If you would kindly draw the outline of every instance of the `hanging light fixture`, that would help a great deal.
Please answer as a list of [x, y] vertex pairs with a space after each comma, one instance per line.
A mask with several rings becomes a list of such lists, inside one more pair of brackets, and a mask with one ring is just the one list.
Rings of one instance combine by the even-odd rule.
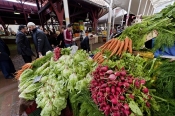
[[15, 19], [14, 22], [16, 24], [18, 24]]
[[28, 18], [31, 18], [30, 15], [31, 14], [28, 14]]
[[54, 12], [51, 12], [50, 15], [50, 17], [55, 17], [56, 16]]
[[14, 5], [13, 4], [14, 14], [21, 14], [17, 11], [17, 7]]
[[87, 22], [89, 22], [89, 13], [87, 13], [87, 16], [85, 20]]

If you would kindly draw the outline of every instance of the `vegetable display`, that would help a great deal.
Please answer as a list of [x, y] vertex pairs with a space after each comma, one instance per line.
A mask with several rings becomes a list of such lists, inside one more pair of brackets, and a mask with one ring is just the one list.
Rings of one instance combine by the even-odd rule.
[[74, 55], [71, 51], [71, 48], [55, 48], [52, 53], [51, 51], [47, 52], [45, 56], [23, 66], [21, 70], [18, 71], [16, 77], [19, 81], [18, 90], [20, 93], [19, 97], [28, 100], [35, 100], [38, 108], [41, 108], [40, 116], [58, 116], [63, 115], [62, 112], [67, 106], [71, 107], [71, 111], [74, 116], [166, 116], [175, 116], [175, 75], [175, 62], [170, 62], [166, 60], [158, 58], [154, 58], [151, 52], [132, 51], [137, 50], [144, 46], [145, 39], [147, 34], [154, 30], [157, 30], [159, 34], [155, 42], [155, 46], [152, 50], [162, 49], [163, 45], [170, 46], [175, 43], [174, 36], [174, 18], [175, 4], [166, 8], [159, 13], [144, 19], [142, 23], [136, 24], [126, 29], [118, 39], [112, 39], [97, 49], [97, 51], [92, 59], [84, 50], [78, 50]]

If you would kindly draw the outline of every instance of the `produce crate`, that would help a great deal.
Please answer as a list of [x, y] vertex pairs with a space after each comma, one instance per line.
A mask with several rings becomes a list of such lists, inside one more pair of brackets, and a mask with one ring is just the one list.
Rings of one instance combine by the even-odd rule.
[[29, 114], [28, 116], [40, 116], [41, 110], [42, 109], [36, 109], [36, 110]]

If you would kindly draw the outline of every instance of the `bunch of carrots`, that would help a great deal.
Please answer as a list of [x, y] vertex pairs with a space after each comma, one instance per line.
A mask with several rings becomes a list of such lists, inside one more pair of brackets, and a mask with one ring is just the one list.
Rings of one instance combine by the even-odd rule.
[[104, 62], [105, 59], [103, 57], [103, 52], [107, 50], [107, 51], [111, 51], [111, 53], [109, 57], [109, 58], [115, 55], [120, 56], [123, 54], [121, 53], [128, 52], [132, 54], [132, 40], [127, 37], [123, 40], [115, 39], [111, 39], [111, 40], [107, 42], [103, 45], [100, 47], [99, 46], [100, 51], [96, 54], [95, 53], [94, 60], [97, 61], [100, 65], [103, 61]]
[[30, 68], [31, 70], [32, 66], [32, 63], [26, 63], [26, 64], [22, 66], [21, 70], [19, 70], [15, 73], [15, 77], [18, 81], [20, 77], [20, 76], [25, 70]]

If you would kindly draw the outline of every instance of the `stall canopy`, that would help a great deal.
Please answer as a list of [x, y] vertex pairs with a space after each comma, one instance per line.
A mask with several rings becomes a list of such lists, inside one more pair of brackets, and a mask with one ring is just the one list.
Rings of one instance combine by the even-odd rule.
[[[168, 5], [174, 3], [175, 1], [175, 0], [132, 0], [130, 12], [130, 14], [138, 15], [142, 14], [143, 15], [152, 15], [154, 13], [160, 12], [160, 10], [161, 10]], [[128, 11], [128, 5], [130, 0], [113, 0], [113, 8], [118, 7], [122, 8], [120, 12], [117, 13], [121, 14], [123, 8], [124, 11]], [[108, 14], [106, 14], [106, 15], [102, 17], [99, 19], [99, 23], [103, 23], [107, 22], [108, 16]], [[115, 23], [119, 23], [121, 20], [121, 15], [117, 15], [115, 21]], [[107, 2], [105, 3], [110, 3], [110, 0], [103, 0]], [[113, 16], [115, 15], [114, 13]]]

